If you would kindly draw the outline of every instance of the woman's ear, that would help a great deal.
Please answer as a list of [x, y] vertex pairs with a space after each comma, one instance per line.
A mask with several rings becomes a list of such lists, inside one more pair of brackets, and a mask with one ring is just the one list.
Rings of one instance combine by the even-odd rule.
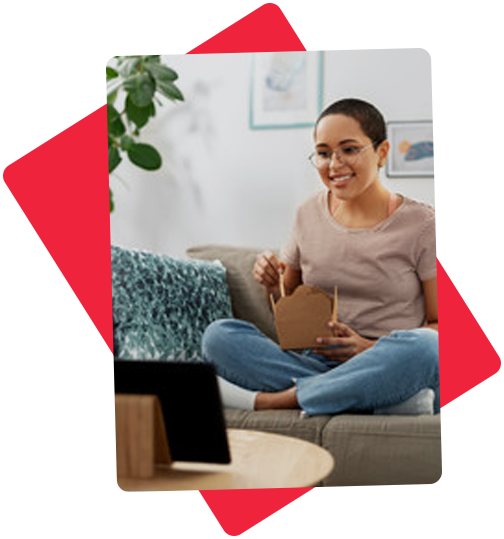
[[381, 168], [385, 166], [390, 148], [390, 143], [387, 141], [389, 140], [385, 140], [378, 146], [377, 150], [378, 158], [378, 166]]

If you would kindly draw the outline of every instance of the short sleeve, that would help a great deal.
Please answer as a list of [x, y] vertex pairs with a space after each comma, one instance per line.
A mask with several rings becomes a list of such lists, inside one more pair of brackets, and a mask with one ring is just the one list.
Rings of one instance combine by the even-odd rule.
[[437, 273], [436, 246], [435, 223], [435, 216], [433, 215], [429, 217], [421, 234], [417, 246], [417, 254], [416, 258], [417, 262], [417, 272], [419, 277], [422, 282], [436, 277]]

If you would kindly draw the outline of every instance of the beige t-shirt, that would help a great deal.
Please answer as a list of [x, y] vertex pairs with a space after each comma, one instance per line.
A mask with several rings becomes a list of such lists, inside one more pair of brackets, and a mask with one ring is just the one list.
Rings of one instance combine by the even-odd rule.
[[405, 197], [402, 204], [386, 219], [374, 227], [367, 229], [351, 229], [338, 224], [330, 214], [327, 201], [327, 192], [323, 191], [308, 199], [297, 211], [290, 238], [282, 251], [282, 258], [289, 266], [302, 271], [302, 279], [304, 284], [321, 288], [330, 294], [334, 294], [334, 285], [338, 287], [338, 319], [365, 337], [377, 338], [396, 329], [410, 329], [419, 327], [424, 323], [425, 309], [421, 283], [436, 276], [435, 230], [435, 212], [431, 206]]

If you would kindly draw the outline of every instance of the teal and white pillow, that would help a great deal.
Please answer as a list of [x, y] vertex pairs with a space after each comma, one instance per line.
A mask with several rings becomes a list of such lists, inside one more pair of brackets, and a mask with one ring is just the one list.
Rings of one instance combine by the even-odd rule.
[[225, 269], [219, 262], [187, 261], [147, 252], [128, 250], [114, 246], [111, 248], [114, 354], [115, 359], [193, 361], [201, 360], [201, 340], [204, 330], [212, 321], [222, 318], [232, 318], [232, 313]]

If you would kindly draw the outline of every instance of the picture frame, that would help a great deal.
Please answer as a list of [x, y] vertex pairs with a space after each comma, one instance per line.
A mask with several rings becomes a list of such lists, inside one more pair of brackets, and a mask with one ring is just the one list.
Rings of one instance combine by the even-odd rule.
[[322, 109], [323, 67], [323, 52], [301, 51], [288, 51], [284, 52], [270, 52], [256, 53], [252, 54], [250, 89], [250, 129], [258, 129], [310, 127], [315, 126], [315, 122]]
[[386, 168], [387, 176], [391, 178], [459, 178], [504, 177], [504, 121], [423, 121], [387, 122], [388, 139], [391, 146]]

